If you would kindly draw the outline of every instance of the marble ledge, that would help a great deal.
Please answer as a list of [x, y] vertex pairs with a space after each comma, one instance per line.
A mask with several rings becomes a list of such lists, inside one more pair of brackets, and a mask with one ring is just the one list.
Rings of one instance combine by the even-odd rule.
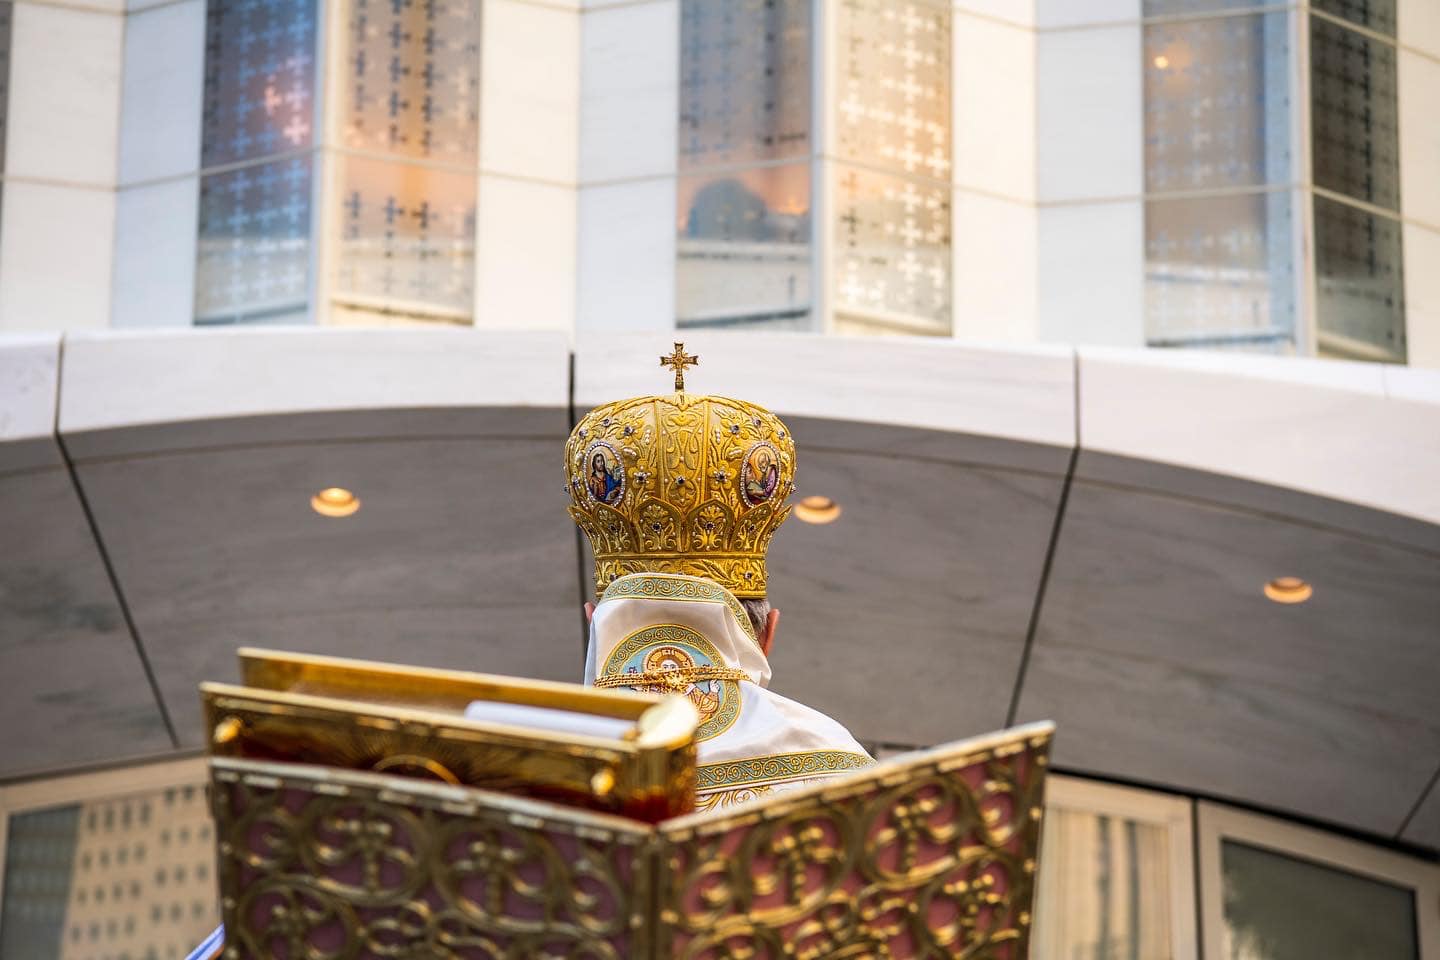
[[1081, 442], [1084, 450], [1132, 457], [1261, 482], [1440, 524], [1440, 487], [1432, 481], [1440, 472], [1440, 372], [1331, 360], [1237, 356], [1232, 354], [1081, 348], [1078, 353]]
[[0, 333], [0, 442], [50, 438], [54, 431], [58, 390], [61, 336], [57, 333]]
[[298, 327], [260, 329], [125, 331], [70, 335], [66, 340], [63, 369], [65, 388], [60, 401], [59, 426], [66, 433], [170, 422], [302, 412], [419, 407], [565, 407], [568, 403], [568, 343], [565, 334], [455, 330], [348, 330]]

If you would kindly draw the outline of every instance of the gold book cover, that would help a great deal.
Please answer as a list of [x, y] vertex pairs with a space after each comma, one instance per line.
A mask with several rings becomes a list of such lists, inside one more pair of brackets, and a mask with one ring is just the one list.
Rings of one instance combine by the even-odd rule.
[[456, 785], [479, 787], [613, 813], [651, 822], [694, 809], [696, 711], [684, 697], [660, 697], [567, 684], [245, 648], [240, 651], [241, 684], [202, 683], [201, 694], [210, 753], [216, 757], [312, 764], [343, 769], [398, 774]]

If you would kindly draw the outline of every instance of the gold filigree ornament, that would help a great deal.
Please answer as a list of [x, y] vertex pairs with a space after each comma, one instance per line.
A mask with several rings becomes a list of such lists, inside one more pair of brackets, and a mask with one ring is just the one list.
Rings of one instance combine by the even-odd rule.
[[768, 410], [749, 402], [716, 396], [695, 396], [684, 392], [683, 370], [699, 361], [676, 342], [674, 353], [660, 361], [675, 370], [676, 393], [620, 400], [597, 407], [580, 421], [567, 442], [565, 453], [570, 513], [589, 539], [595, 558], [596, 594], [623, 575], [639, 572], [687, 574], [712, 580], [742, 598], [764, 597], [767, 585], [765, 556], [772, 536], [791, 510], [784, 502], [794, 490], [795, 443], [784, 423]]

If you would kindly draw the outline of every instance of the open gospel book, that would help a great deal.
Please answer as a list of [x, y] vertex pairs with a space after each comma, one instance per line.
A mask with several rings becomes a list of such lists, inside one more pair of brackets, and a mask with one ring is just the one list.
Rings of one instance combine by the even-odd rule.
[[884, 958], [963, 957], [1020, 960], [1027, 956], [1044, 778], [1052, 726], [1042, 723], [910, 754], [816, 784], [715, 811], [692, 814], [696, 715], [684, 698], [649, 698], [568, 685], [243, 650], [243, 686], [203, 686], [211, 744], [211, 800], [219, 846], [225, 958], [671, 958]]

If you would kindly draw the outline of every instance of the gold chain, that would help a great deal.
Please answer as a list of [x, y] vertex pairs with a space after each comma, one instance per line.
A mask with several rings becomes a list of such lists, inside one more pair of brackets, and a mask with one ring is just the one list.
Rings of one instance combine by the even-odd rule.
[[629, 686], [638, 687], [661, 686], [677, 691], [694, 682], [708, 680], [727, 680], [731, 681], [750, 680], [750, 676], [742, 670], [727, 667], [707, 666], [695, 666], [664, 670], [603, 676], [595, 680], [594, 686], [601, 688]]

